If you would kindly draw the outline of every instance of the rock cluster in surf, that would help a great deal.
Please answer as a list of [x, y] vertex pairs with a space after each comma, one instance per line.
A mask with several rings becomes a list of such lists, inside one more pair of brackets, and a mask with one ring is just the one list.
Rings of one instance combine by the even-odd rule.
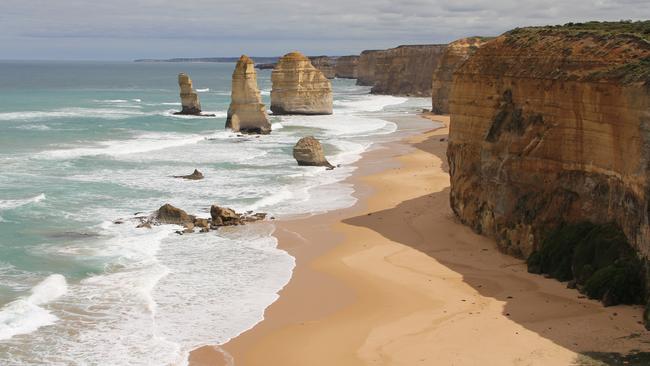
[[257, 76], [253, 61], [247, 55], [242, 55], [238, 61], [232, 76], [231, 102], [228, 112], [226, 126], [236, 132], [262, 134], [268, 134], [271, 130], [271, 125], [268, 120], [266, 113], [265, 106], [262, 101], [257, 82]]
[[281, 114], [323, 115], [332, 114], [333, 104], [331, 83], [321, 72], [312, 65], [309, 59], [299, 52], [291, 52], [281, 58], [272, 73], [271, 109], [274, 114]]
[[254, 213], [250, 211], [243, 214], [237, 212], [232, 209], [223, 207], [216, 205], [212, 205], [210, 209], [211, 218], [199, 218], [189, 214], [185, 211], [170, 204], [165, 204], [149, 216], [140, 216], [135, 218], [139, 223], [138, 228], [150, 228], [155, 225], [161, 225], [166, 224], [184, 226], [184, 231], [176, 231], [180, 234], [187, 233], [192, 233], [198, 230], [201, 232], [208, 232], [226, 226], [234, 226], [241, 225], [266, 219], [267, 213]]

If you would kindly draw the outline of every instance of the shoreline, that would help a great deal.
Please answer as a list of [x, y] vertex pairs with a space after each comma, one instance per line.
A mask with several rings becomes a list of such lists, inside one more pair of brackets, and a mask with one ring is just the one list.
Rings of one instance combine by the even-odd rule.
[[217, 347], [205, 346], [190, 352], [189, 362], [191, 366], [218, 365], [238, 365], [383, 365], [448, 364], [463, 365], [484, 364], [549, 365], [575, 364], [582, 353], [630, 352], [650, 347], [650, 336], [638, 322], [641, 318], [640, 308], [629, 306], [602, 307], [601, 303], [586, 299], [560, 282], [527, 273], [523, 261], [498, 252], [492, 240], [480, 236], [455, 221], [448, 202], [449, 181], [445, 159], [448, 116], [428, 116], [447, 125], [442, 128], [433, 129], [396, 141], [382, 143], [380, 148], [368, 151], [356, 164], [359, 168], [345, 181], [354, 184], [357, 203], [352, 207], [309, 217], [275, 222], [278, 245], [297, 259], [291, 281], [279, 293], [279, 299], [267, 308], [260, 323], [221, 346], [227, 356], [223, 356]]

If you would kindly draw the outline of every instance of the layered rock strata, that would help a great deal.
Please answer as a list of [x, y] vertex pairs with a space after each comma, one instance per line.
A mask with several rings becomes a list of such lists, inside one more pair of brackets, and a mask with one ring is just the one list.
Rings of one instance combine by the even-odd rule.
[[333, 79], [336, 75], [335, 68], [336, 62], [336, 58], [331, 57], [327, 56], [308, 56], [309, 59], [313, 66], [322, 72], [324, 76], [328, 79]]
[[180, 89], [180, 94], [182, 109], [180, 112], [174, 113], [180, 115], [201, 115], [201, 106], [198, 95], [194, 89], [193, 90], [192, 81], [188, 75], [184, 73], [180, 73], [178, 76], [178, 82]]
[[449, 97], [451, 90], [453, 74], [459, 66], [482, 45], [489, 39], [484, 37], [468, 37], [450, 43], [444, 51], [433, 74], [432, 83], [432, 112], [438, 114], [449, 114]]
[[262, 102], [260, 92], [258, 88], [256, 72], [253, 61], [245, 55], [242, 55], [237, 63], [232, 76], [231, 103], [229, 108], [225, 127], [231, 129], [235, 132], [263, 134], [268, 134], [271, 130], [271, 125], [267, 118], [265, 106]]
[[291, 52], [281, 58], [272, 73], [271, 109], [274, 114], [298, 114], [311, 115], [332, 114], [332, 94], [331, 83], [321, 72], [312, 65], [308, 58], [299, 52]]
[[422, 97], [431, 96], [431, 83], [433, 72], [437, 67], [440, 59], [446, 49], [446, 45], [407, 45], [385, 50], [379, 50], [363, 51], [359, 57], [357, 85], [373, 86], [371, 93], [376, 94], [401, 95]]
[[334, 166], [328, 162], [325, 156], [323, 148], [318, 139], [317, 139], [312, 136], [308, 136], [300, 139], [293, 148], [293, 155], [299, 166], [324, 166], [330, 169], [334, 169]]
[[335, 77], [340, 78], [357, 79], [358, 75], [358, 70], [359, 60], [360, 56], [341, 56], [336, 59], [335, 68]]
[[495, 238], [502, 251], [525, 257], [536, 251], [547, 233], [562, 224], [586, 221], [598, 224], [613, 223], [621, 228], [631, 245], [643, 259], [650, 256], [649, 198], [650, 192], [650, 43], [650, 22], [640, 23], [591, 23], [552, 27], [515, 29], [483, 45], [454, 72], [450, 99], [451, 121], [448, 152], [451, 180], [451, 206], [461, 221], [480, 233]]

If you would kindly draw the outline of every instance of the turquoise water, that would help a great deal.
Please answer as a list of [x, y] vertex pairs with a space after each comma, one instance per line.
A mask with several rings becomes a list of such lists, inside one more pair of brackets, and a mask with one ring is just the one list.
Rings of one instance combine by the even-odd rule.
[[[274, 132], [267, 136], [239, 136], [223, 129], [230, 96], [230, 79], [234, 63], [0, 62], [0, 247], [0, 365], [150, 365], [183, 364], [189, 350], [200, 345], [221, 343], [256, 324], [290, 277], [295, 260], [277, 247], [271, 223], [204, 234], [177, 236], [173, 225], [138, 230], [129, 219], [139, 212], [148, 214], [167, 201], [199, 216], [209, 217], [209, 205], [216, 203], [240, 210], [265, 211], [280, 218], [325, 211], [354, 204], [352, 187], [342, 182], [354, 169], [353, 162], [374, 143], [393, 134], [398, 126], [384, 119], [385, 115], [411, 113], [428, 104], [426, 100], [367, 95], [368, 88], [355, 86], [353, 80], [333, 80], [336, 113], [331, 116], [303, 116], [271, 117]], [[290, 154], [293, 144], [304, 135], [314, 135], [322, 140], [330, 161], [343, 167], [330, 171], [314, 167], [298, 167]], [[180, 107], [176, 77], [180, 71], [191, 75], [205, 112], [216, 113], [215, 119], [172, 115]], [[269, 104], [270, 70], [257, 72], [264, 102]], [[170, 176], [191, 173], [196, 167], [207, 176], [203, 181], [184, 181]], [[119, 218], [127, 220], [124, 224], [112, 223]]]

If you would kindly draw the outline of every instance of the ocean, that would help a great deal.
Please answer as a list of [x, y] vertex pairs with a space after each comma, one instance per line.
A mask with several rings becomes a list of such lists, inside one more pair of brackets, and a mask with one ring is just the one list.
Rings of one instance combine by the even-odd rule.
[[[243, 211], [265, 212], [278, 219], [319, 213], [354, 205], [353, 187], [346, 182], [362, 153], [399, 136], [399, 126], [389, 120], [398, 115], [414, 114], [431, 105], [428, 99], [370, 95], [367, 87], [356, 86], [354, 80], [333, 79], [334, 114], [330, 116], [270, 116], [274, 132], [264, 136], [240, 136], [224, 129], [234, 63], [175, 63], [0, 61], [0, 365], [185, 365], [188, 352], [201, 345], [222, 343], [262, 321], [264, 309], [278, 298], [277, 292], [290, 280], [295, 258], [277, 248], [273, 220], [200, 234], [177, 235], [177, 226], [167, 225], [138, 230], [130, 219], [137, 213], [149, 214], [166, 202], [202, 217], [209, 217], [209, 206], [214, 203]], [[299, 138], [309, 135], [320, 138], [330, 162], [341, 167], [330, 171], [317, 167], [299, 167], [292, 156], [292, 148]], [[217, 115], [212, 118], [172, 115], [180, 108], [177, 81], [179, 71], [190, 74], [205, 112]], [[258, 83], [268, 109], [271, 85], [269, 69], [258, 71]], [[205, 179], [196, 182], [171, 177], [189, 174], [196, 168], [205, 174]]]

